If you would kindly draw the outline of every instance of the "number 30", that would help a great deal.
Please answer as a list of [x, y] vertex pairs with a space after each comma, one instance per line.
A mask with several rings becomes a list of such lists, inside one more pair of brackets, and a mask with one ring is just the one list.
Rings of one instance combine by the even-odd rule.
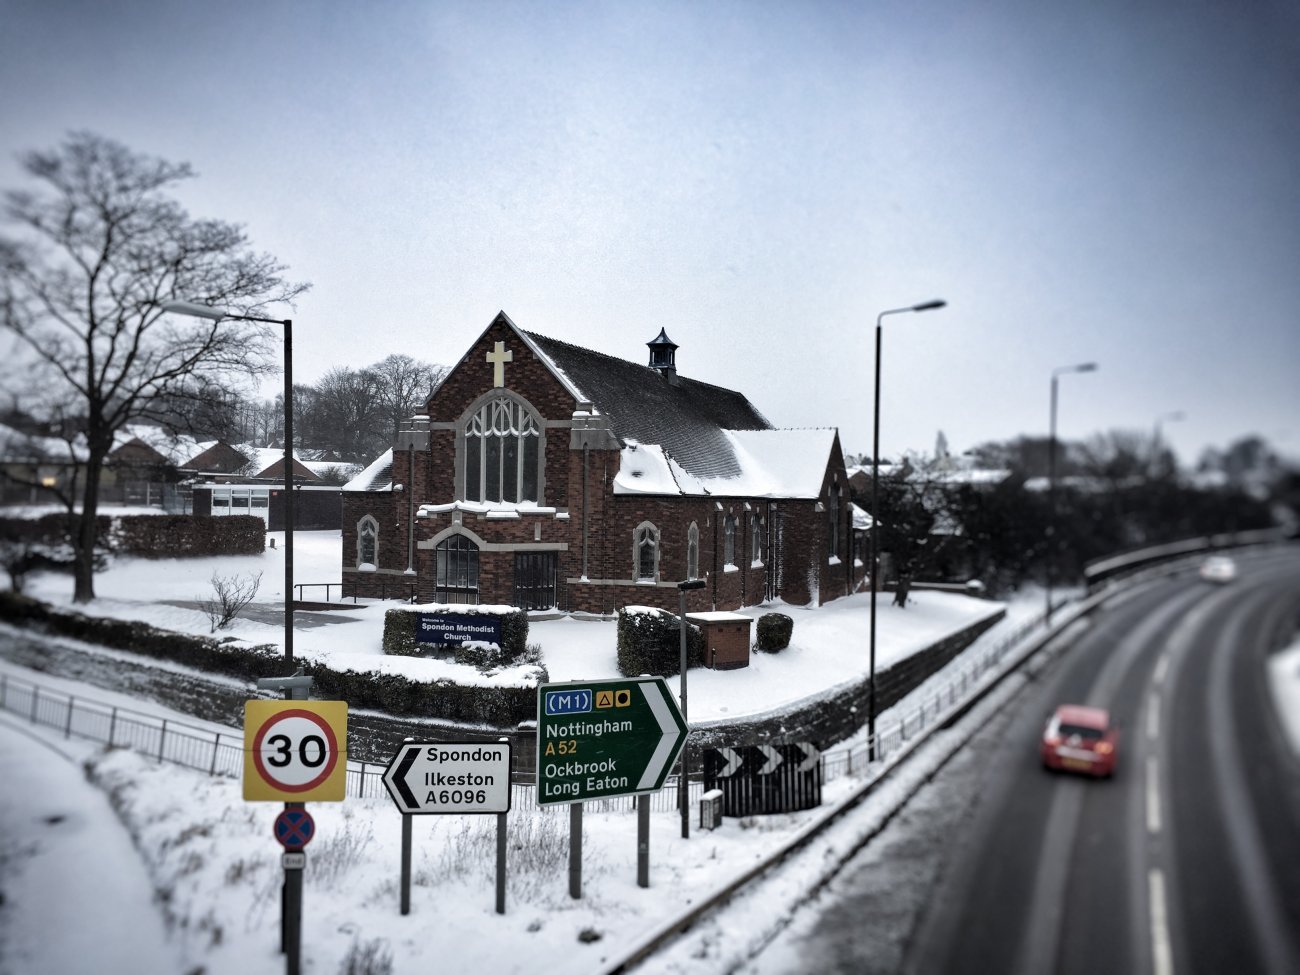
[[[298, 744], [298, 757], [301, 763], [309, 768], [314, 768], [323, 764], [327, 756], [326, 742], [320, 735], [306, 735]], [[292, 759], [291, 748], [292, 741], [287, 735], [277, 734], [268, 738], [267, 742], [275, 748], [275, 755], [267, 757], [267, 763], [279, 769], [288, 765]], [[308, 746], [311, 742], [315, 744], [316, 754], [311, 759], [308, 755]]]

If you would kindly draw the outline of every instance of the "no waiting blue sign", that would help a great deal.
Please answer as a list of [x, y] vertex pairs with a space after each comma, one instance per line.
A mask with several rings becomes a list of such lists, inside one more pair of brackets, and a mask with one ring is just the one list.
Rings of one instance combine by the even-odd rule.
[[294, 851], [302, 849], [314, 836], [314, 820], [305, 809], [290, 808], [281, 811], [277, 816], [274, 825], [274, 833], [277, 840], [288, 850]]

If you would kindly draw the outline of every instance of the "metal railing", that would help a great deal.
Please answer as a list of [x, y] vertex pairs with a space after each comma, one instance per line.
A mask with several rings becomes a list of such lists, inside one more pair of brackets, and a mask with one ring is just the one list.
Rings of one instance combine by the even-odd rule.
[[[64, 692], [0, 672], [0, 710], [20, 716], [34, 724], [56, 729], [64, 735], [131, 749], [151, 757], [212, 775], [241, 778], [244, 768], [243, 734], [235, 731], [219, 732]], [[886, 715], [877, 728], [877, 748], [865, 740], [823, 753], [821, 758], [823, 783], [847, 775], [863, 774], [974, 691], [980, 677], [1000, 663], [1009, 650], [1042, 622], [1037, 617], [1019, 626], [973, 656], [963, 653], [939, 673], [952, 673], [936, 687], [934, 677]], [[349, 761], [346, 776], [346, 795], [361, 798], [382, 798], [388, 794], [381, 780], [386, 765]], [[651, 797], [651, 810], [670, 811], [678, 808], [678, 781], [676, 775]], [[512, 784], [512, 808], [537, 809], [536, 786], [528, 781]], [[635, 811], [635, 798], [630, 796], [588, 801], [587, 807], [597, 812]], [[703, 782], [696, 777], [688, 781], [692, 805], [703, 793]]]
[[[407, 582], [390, 584], [383, 575], [378, 576], [380, 587], [379, 600], [398, 599], [408, 602], [415, 602], [416, 590], [415, 584]], [[297, 601], [303, 601], [305, 588], [325, 589], [325, 602], [330, 602], [330, 593], [333, 588], [338, 588], [340, 593], [340, 599], [350, 598], [355, 605], [359, 598], [375, 598], [354, 596], [344, 597], [342, 593], [343, 582], [332, 583], [295, 583], [294, 587], [297, 592]]]

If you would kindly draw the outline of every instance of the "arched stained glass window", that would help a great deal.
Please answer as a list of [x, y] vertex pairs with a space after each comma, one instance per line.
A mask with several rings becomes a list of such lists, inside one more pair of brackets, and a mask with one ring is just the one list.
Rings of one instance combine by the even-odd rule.
[[659, 541], [659, 531], [653, 524], [646, 522], [636, 528], [634, 543], [635, 578], [639, 581], [655, 581], [657, 577]]
[[734, 515], [728, 514], [724, 521], [724, 564], [731, 565], [736, 565], [736, 555], [735, 550], [737, 519]]
[[484, 403], [467, 421], [464, 428], [464, 452], [465, 500], [472, 501], [514, 503], [539, 500], [540, 425], [537, 416], [523, 403], [511, 397], [503, 396]]
[[699, 530], [697, 522], [692, 522], [688, 529], [687, 548], [687, 579], [694, 580], [700, 578], [699, 571]]
[[376, 519], [372, 516], [366, 515], [358, 522], [357, 535], [357, 565], [364, 565], [377, 566], [378, 526]]

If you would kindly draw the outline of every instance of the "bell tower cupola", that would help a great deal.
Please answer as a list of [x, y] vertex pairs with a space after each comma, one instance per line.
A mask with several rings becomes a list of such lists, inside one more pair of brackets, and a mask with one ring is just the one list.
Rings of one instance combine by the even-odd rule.
[[665, 329], [661, 328], [659, 335], [647, 344], [650, 350], [649, 366], [671, 381], [676, 381], [675, 353], [678, 347], [666, 334]]

